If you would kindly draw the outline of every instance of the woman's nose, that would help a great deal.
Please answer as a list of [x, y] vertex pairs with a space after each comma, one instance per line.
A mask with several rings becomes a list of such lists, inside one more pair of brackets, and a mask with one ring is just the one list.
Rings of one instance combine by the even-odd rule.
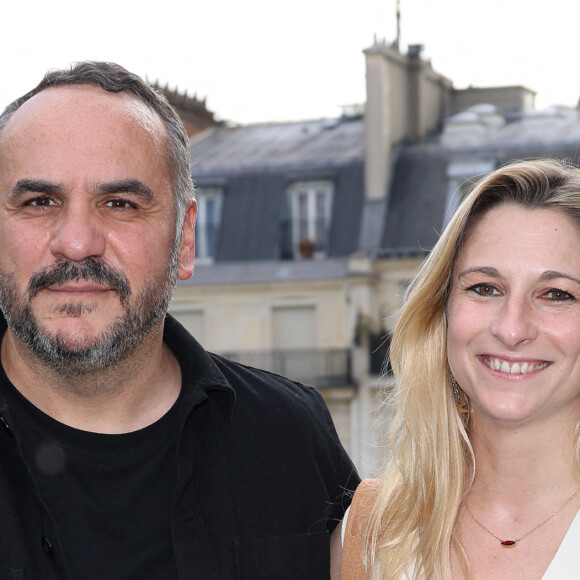
[[505, 300], [502, 306], [497, 312], [491, 328], [492, 333], [508, 348], [512, 349], [523, 343], [534, 339], [537, 335], [537, 328], [532, 304], [523, 297], [513, 296], [508, 296]]

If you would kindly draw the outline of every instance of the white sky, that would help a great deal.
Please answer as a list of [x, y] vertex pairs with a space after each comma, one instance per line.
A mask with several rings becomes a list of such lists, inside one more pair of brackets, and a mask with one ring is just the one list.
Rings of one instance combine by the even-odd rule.
[[[208, 107], [224, 119], [243, 122], [315, 118], [340, 115], [340, 106], [365, 102], [364, 49], [372, 44], [374, 35], [392, 41], [396, 33], [394, 0], [92, 0], [31, 0], [24, 2], [5, 2], [0, 15], [0, 108], [36, 85], [46, 70], [84, 59], [115, 61], [137, 73], [207, 99]], [[580, 96], [580, 29], [580, 0], [401, 0], [402, 44], [422, 44], [435, 69], [454, 81], [455, 87], [522, 84], [538, 92], [536, 104], [540, 108], [556, 103], [575, 106]]]

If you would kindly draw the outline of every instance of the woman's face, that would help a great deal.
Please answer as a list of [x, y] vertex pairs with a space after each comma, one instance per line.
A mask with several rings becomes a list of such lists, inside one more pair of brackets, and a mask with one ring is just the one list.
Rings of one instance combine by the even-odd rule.
[[555, 418], [577, 421], [580, 416], [580, 227], [560, 211], [553, 209], [528, 210], [514, 204], [504, 204], [485, 213], [472, 230], [456, 260], [447, 308], [448, 320], [448, 356], [450, 367], [458, 383], [470, 397], [475, 420], [483, 417], [511, 424]]

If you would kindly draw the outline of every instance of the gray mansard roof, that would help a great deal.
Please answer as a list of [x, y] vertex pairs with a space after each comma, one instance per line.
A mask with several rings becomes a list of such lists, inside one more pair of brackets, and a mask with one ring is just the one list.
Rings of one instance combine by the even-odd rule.
[[256, 124], [247, 126], [214, 128], [192, 142], [191, 149], [192, 168], [194, 179], [201, 180], [206, 176], [263, 171], [290, 172], [293, 168], [301, 172], [306, 169], [329, 168], [349, 164], [356, 160], [361, 162], [363, 158], [363, 122], [360, 117], [297, 122]]
[[192, 175], [198, 187], [217, 186], [223, 190], [222, 215], [214, 262], [277, 260], [285, 257], [283, 250], [284, 224], [288, 227], [290, 215], [287, 191], [290, 184], [300, 181], [325, 179], [332, 181], [334, 186], [334, 198], [327, 255], [331, 258], [344, 257], [357, 250], [364, 193], [363, 176], [363, 123], [361, 118], [340, 118], [342, 119], [252, 125], [240, 127], [218, 127], [210, 130], [191, 143]]
[[[497, 113], [488, 105], [480, 105], [449, 119], [442, 134], [429, 141], [399, 148], [396, 152], [393, 167], [393, 177], [390, 187], [385, 221], [378, 255], [390, 256], [427, 253], [436, 242], [444, 225], [447, 196], [450, 185], [450, 173], [454, 164], [477, 167], [479, 162], [486, 161], [492, 169], [512, 161], [545, 157], [568, 160], [580, 165], [580, 119], [577, 110], [561, 107], [525, 113], [517, 121], [509, 123], [497, 118]], [[461, 176], [463, 181], [474, 182], [482, 175], [468, 172]]]
[[[285, 123], [260, 124], [241, 127], [215, 127], [194, 140], [191, 146], [192, 172], [198, 187], [217, 186], [224, 191], [221, 225], [214, 262], [214, 270], [204, 283], [217, 282], [218, 278], [232, 275], [230, 266], [222, 272], [217, 266], [244, 262], [248, 268], [234, 277], [255, 280], [275, 279], [290, 272], [292, 278], [308, 277], [317, 270], [322, 278], [336, 276], [351, 253], [364, 249], [374, 256], [391, 257], [426, 254], [436, 242], [444, 226], [449, 193], [462, 181], [475, 182], [484, 172], [513, 160], [548, 157], [580, 162], [580, 120], [577, 110], [561, 107], [522, 113], [519, 119], [507, 119], [491, 105], [477, 105], [446, 120], [442, 133], [416, 144], [399, 146], [385, 163], [392, 164], [392, 177], [385, 200], [364, 200], [364, 122], [360, 117]], [[295, 181], [330, 179], [334, 185], [334, 199], [326, 261], [292, 265], [289, 271], [275, 265], [287, 257], [283, 251], [283, 226], [290, 221], [287, 187]]]

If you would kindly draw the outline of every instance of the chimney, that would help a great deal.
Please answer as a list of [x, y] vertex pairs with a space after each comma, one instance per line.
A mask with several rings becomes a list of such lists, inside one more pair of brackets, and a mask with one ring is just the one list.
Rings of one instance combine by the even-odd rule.
[[417, 141], [436, 131], [440, 130], [443, 118], [448, 111], [453, 83], [433, 70], [430, 63], [421, 59], [422, 45], [411, 45], [406, 55], [400, 53], [395, 44], [388, 46], [385, 42], [375, 44], [364, 52], [366, 60], [366, 86], [367, 96], [365, 110], [365, 194], [368, 199], [376, 199], [386, 197], [390, 181], [390, 168], [393, 149], [400, 144]]

